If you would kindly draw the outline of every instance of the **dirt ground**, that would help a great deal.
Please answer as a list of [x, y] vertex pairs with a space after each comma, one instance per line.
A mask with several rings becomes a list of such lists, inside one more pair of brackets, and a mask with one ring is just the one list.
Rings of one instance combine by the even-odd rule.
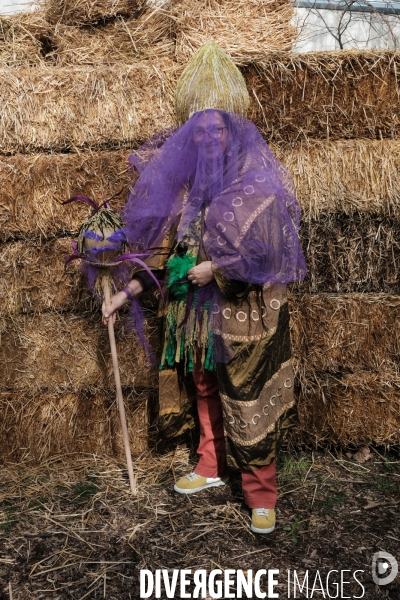
[[[134, 462], [139, 478], [139, 495], [135, 498], [131, 495], [125, 466], [109, 458], [76, 454], [57, 458], [35, 467], [28, 464], [2, 466], [0, 484], [0, 600], [81, 600], [87, 599], [131, 600], [140, 598], [138, 571], [164, 569], [228, 569], [241, 570], [279, 569], [277, 590], [280, 598], [288, 598], [287, 570], [296, 570], [300, 583], [309, 573], [309, 584], [295, 594], [297, 598], [361, 597], [367, 600], [400, 599], [400, 575], [386, 586], [377, 586], [372, 579], [372, 555], [378, 551], [390, 552], [400, 563], [400, 452], [384, 453], [371, 448], [372, 457], [365, 463], [356, 462], [351, 452], [335, 454], [328, 451], [282, 452], [279, 461], [279, 498], [276, 530], [271, 534], [263, 536], [251, 533], [249, 511], [244, 504], [238, 474], [233, 473], [229, 485], [186, 497], [172, 492], [173, 480], [191, 470], [195, 463], [195, 456], [182, 444], [172, 451], [157, 455], [153, 452]], [[327, 587], [326, 578], [330, 570], [345, 571], [344, 580], [350, 582], [336, 595], [334, 583], [341, 574], [332, 573]]]

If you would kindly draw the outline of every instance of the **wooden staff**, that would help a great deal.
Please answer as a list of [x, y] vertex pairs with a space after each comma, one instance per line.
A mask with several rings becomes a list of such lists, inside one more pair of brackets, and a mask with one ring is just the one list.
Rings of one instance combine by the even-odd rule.
[[[117, 353], [114, 330], [113, 320], [111, 316], [108, 321], [108, 330], [111, 350], [114, 374], [115, 380], [119, 411], [122, 429], [124, 445], [126, 456], [129, 478], [131, 490], [133, 495], [137, 495], [137, 485], [136, 476], [134, 475], [128, 433], [125, 410], [120, 377]], [[110, 279], [108, 275], [104, 275], [102, 279], [102, 286], [106, 308], [110, 305], [111, 298]]]

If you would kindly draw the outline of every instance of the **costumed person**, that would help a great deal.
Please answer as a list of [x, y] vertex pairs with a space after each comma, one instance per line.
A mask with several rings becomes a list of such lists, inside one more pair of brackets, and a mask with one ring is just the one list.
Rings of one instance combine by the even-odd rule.
[[[183, 495], [226, 484], [229, 466], [241, 470], [244, 500], [252, 510], [251, 530], [258, 533], [269, 533], [275, 528], [276, 480], [276, 457], [286, 431], [298, 422], [294, 398], [286, 283], [304, 278], [305, 264], [298, 236], [300, 211], [288, 173], [275, 157], [253, 123], [246, 119], [249, 97], [243, 76], [231, 60], [216, 44], [208, 42], [195, 54], [179, 79], [176, 95], [177, 116], [182, 125], [171, 132], [160, 132], [129, 158], [141, 174], [131, 193], [123, 214], [127, 239], [135, 251], [148, 251], [152, 256], [148, 262], [158, 279], [166, 281], [166, 303], [163, 310], [164, 332], [160, 370], [160, 423], [169, 434], [180, 433], [191, 425], [189, 416], [190, 394], [186, 394], [188, 376], [194, 381], [200, 427], [199, 460], [193, 472], [177, 481], [173, 489]], [[104, 321], [115, 317], [115, 311], [151, 284], [151, 279], [145, 271], [135, 274], [127, 287], [113, 297], [108, 307], [103, 306]]]

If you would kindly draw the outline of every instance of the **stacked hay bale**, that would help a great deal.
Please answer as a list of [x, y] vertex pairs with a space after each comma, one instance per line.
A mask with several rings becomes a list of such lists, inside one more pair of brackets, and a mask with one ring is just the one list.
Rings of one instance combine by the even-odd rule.
[[[215, 17], [204, 21], [203, 34], [207, 37], [211, 20], [217, 27], [222, 41], [234, 44], [239, 13], [246, 17], [248, 40], [236, 49], [236, 59], [243, 64], [258, 53], [289, 48], [294, 34], [290, 21], [293, 10], [291, 4], [267, 0], [233, 3], [228, 1], [151, 3], [144, 0], [39, 0], [36, 12], [0, 19], [0, 91], [2, 110], [0, 133], [0, 175], [2, 187], [0, 206], [0, 291], [3, 303], [0, 320], [1, 356], [4, 368], [0, 376], [0, 458], [38, 460], [55, 453], [75, 450], [123, 455], [106, 329], [100, 324], [100, 315], [77, 268], [72, 266], [65, 275], [62, 263], [69, 250], [70, 240], [89, 211], [82, 205], [62, 207], [61, 201], [79, 192], [100, 200], [112, 197], [112, 205], [119, 210], [124, 204], [135, 177], [128, 169], [127, 155], [157, 131], [174, 125], [173, 97], [177, 80], [191, 50], [202, 43], [202, 36], [192, 39], [192, 29], [204, 9]], [[147, 365], [143, 351], [137, 347], [133, 337], [124, 334], [121, 322], [117, 324], [117, 335], [132, 451], [136, 455], [146, 449], [148, 430], [148, 399], [155, 397], [157, 376]], [[272, 47], [265, 34], [261, 45], [256, 42], [256, 33], [266, 26], [274, 28], [278, 23], [280, 32]], [[151, 336], [155, 320], [149, 319], [147, 327]], [[192, 45], [185, 51], [184, 37]], [[221, 21], [221, 12], [226, 11], [228, 17]]]
[[[83, 206], [61, 207], [59, 202], [79, 192], [100, 199], [113, 196], [113, 207], [122, 208], [134, 179], [127, 166], [127, 154], [157, 131], [174, 125], [173, 96], [176, 82], [189, 55], [210, 36], [220, 43], [243, 69], [252, 101], [250, 115], [293, 175], [303, 210], [302, 237], [310, 271], [305, 282], [292, 288], [291, 305], [301, 424], [296, 440], [333, 443], [400, 442], [397, 349], [398, 194], [399, 128], [397, 82], [399, 54], [391, 52], [344, 52], [295, 56], [288, 53], [294, 34], [290, 21], [293, 5], [275, 0], [200, 0], [179, 0], [153, 4], [131, 0], [43, 0], [42, 8], [34, 13], [2, 20], [0, 30], [0, 91], [2, 110], [0, 134], [0, 173], [2, 192], [0, 204], [0, 288], [4, 304], [0, 324], [4, 370], [0, 381], [1, 407], [0, 438], [1, 458], [40, 458], [69, 449], [122, 454], [106, 333], [77, 268], [64, 275], [62, 263], [72, 236], [88, 212]], [[147, 368], [143, 353], [119, 326], [117, 335], [133, 452], [144, 451], [147, 441], [147, 400], [156, 392], [155, 373]]]
[[[98, 452], [124, 456], [116, 402], [107, 332], [78, 268], [72, 267], [64, 274], [63, 263], [70, 250], [70, 240], [89, 211], [82, 205], [62, 207], [62, 201], [75, 194], [82, 193], [100, 200], [113, 197], [114, 208], [122, 208], [134, 180], [127, 163], [127, 154], [156, 130], [163, 128], [172, 115], [162, 107], [166, 91], [159, 71], [149, 62], [140, 63], [133, 52], [130, 62], [127, 55], [111, 68], [104, 51], [98, 61], [98, 67], [93, 69], [83, 64], [73, 67], [74, 53], [70, 54], [70, 65], [64, 68], [63, 48], [58, 52], [58, 40], [79, 33], [84, 41], [94, 35], [90, 24], [100, 20], [98, 37], [103, 39], [107, 30], [118, 22], [135, 26], [144, 13], [136, 0], [105, 2], [48, 2], [44, 8], [33, 13], [1, 20], [0, 68], [2, 112], [0, 171], [2, 190], [0, 205], [0, 286], [3, 303], [0, 321], [2, 371], [0, 375], [0, 458], [38, 460], [53, 454], [74, 451]], [[117, 325], [121, 378], [126, 401], [132, 453], [138, 455], [148, 447], [148, 401], [154, 388], [154, 374], [149, 368], [143, 351], [137, 346], [133, 337], [124, 333], [121, 320]], [[173, 67], [171, 57], [163, 72]], [[148, 332], [151, 337], [153, 324], [149, 321]], [[152, 103], [160, 107], [159, 111], [151, 110]], [[121, 59], [120, 48], [114, 58]]]
[[399, 163], [400, 158], [399, 81], [400, 52], [355, 51], [272, 57], [247, 69], [247, 82], [253, 93], [251, 115], [265, 135], [276, 143], [276, 152], [292, 173], [303, 211], [301, 233], [309, 270], [305, 282], [292, 287], [292, 338], [298, 378], [300, 415], [303, 433], [297, 440], [358, 445], [373, 442], [380, 444], [399, 444], [400, 437], [399, 329], [400, 325], [399, 276], [400, 256], [398, 238], [400, 222]]

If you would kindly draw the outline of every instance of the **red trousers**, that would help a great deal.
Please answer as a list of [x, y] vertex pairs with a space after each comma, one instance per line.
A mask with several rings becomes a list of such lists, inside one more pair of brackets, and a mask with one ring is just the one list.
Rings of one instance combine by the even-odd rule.
[[[200, 371], [198, 362], [193, 372], [193, 376], [197, 391], [197, 405], [200, 424], [200, 442], [197, 452], [201, 456], [194, 472], [205, 477], [226, 477], [228, 472], [224, 437], [223, 418], [222, 408], [217, 378], [212, 372], [206, 370]], [[276, 475], [276, 463], [274, 459], [271, 464], [254, 471], [242, 472], [242, 486], [245, 502], [251, 508], [275, 508], [277, 496]]]

